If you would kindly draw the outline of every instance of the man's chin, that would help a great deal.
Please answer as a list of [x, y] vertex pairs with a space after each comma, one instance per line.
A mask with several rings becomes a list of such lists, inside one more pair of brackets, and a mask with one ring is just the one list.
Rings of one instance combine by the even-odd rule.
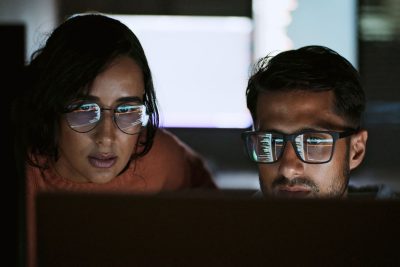
[[287, 198], [308, 198], [315, 197], [313, 193], [312, 195], [312, 192], [308, 190], [279, 190], [275, 192], [274, 191], [274, 196], [278, 197]]
[[313, 198], [318, 197], [313, 190], [312, 191], [309, 187], [299, 186], [281, 186], [283, 187], [278, 187], [274, 189], [273, 188], [272, 196], [276, 197], [285, 198]]

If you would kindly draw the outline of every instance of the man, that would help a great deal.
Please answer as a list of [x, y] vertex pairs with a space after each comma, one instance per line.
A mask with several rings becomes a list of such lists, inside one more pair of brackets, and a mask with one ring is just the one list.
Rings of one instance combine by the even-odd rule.
[[361, 119], [365, 106], [365, 96], [359, 80], [358, 72], [347, 60], [331, 49], [321, 46], [308, 46], [295, 50], [285, 51], [273, 57], [268, 56], [260, 60], [257, 68], [249, 80], [246, 92], [247, 104], [253, 119], [254, 131], [242, 133], [249, 157], [258, 164], [260, 183], [263, 194], [271, 196], [296, 197], [345, 197], [348, 193], [348, 185], [350, 172], [360, 165], [365, 155], [368, 132], [361, 127]]

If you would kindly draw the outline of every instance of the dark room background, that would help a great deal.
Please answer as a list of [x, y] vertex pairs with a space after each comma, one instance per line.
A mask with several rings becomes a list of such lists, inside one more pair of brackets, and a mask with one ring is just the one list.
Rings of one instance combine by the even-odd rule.
[[[400, 2], [393, 0], [357, 0], [349, 1], [355, 5], [354, 23], [355, 57], [354, 62], [361, 74], [368, 101], [365, 119], [365, 125], [369, 131], [368, 149], [366, 160], [352, 176], [351, 182], [356, 185], [376, 183], [387, 183], [396, 190], [400, 190], [399, 171], [400, 171], [398, 151], [400, 147], [396, 137], [400, 136], [400, 91], [398, 87], [400, 68]], [[0, 3], [0, 24], [5, 25], [19, 25], [25, 28], [25, 51], [23, 56], [27, 62], [31, 52], [40, 46], [49, 32], [65, 18], [74, 13], [94, 10], [111, 14], [150, 15], [218, 16], [224, 17], [246, 17], [254, 21], [259, 1], [241, 0], [158, 0], [132, 1], [116, 0], [112, 1], [94, 0], [81, 1], [75, 0], [5, 0]], [[168, 127], [168, 128], [205, 157], [208, 165], [212, 169], [216, 182], [224, 188], [258, 189], [256, 166], [246, 159], [239, 134], [247, 128]], [[296, 4], [293, 9], [301, 10], [303, 3], [315, 3], [312, 16], [325, 8], [323, 3], [311, 0], [286, 1]], [[332, 27], [328, 31], [335, 29], [343, 17], [337, 15], [337, 20], [329, 22]], [[257, 58], [257, 48], [252, 42], [252, 64]], [[229, 102], [229, 95], [226, 95], [220, 102]], [[297, 33], [290, 32], [290, 27], [288, 33], [289, 38]], [[271, 35], [264, 38], [272, 40], [276, 37]], [[22, 42], [18, 38], [9, 42]], [[312, 31], [311, 27], [303, 36]], [[347, 29], [337, 29], [342, 32]], [[275, 1], [264, 1], [271, 3]]]

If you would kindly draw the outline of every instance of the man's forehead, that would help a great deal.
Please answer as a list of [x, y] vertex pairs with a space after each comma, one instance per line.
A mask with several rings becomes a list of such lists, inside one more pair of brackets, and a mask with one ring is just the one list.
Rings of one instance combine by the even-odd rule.
[[345, 119], [335, 113], [334, 101], [335, 97], [333, 91], [312, 92], [301, 90], [294, 91], [270, 91], [261, 93], [258, 98], [257, 103], [257, 120], [255, 123], [256, 130], [279, 130], [285, 132], [291, 132], [305, 129], [334, 130], [338, 130], [346, 126]]

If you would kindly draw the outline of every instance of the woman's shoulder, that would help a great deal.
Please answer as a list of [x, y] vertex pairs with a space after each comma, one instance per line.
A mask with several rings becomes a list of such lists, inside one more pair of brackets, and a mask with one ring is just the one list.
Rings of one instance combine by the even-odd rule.
[[155, 140], [164, 140], [168, 141], [172, 143], [176, 143], [179, 144], [183, 142], [175, 135], [166, 129], [160, 128], [156, 130]]
[[176, 168], [182, 170], [195, 166], [203, 164], [203, 157], [198, 153], [191, 148], [178, 137], [172, 133], [165, 129], [158, 129], [154, 138], [152, 147], [151, 148], [146, 155], [145, 155], [138, 161], [145, 165], [158, 166], [163, 166], [164, 170]]
[[157, 182], [164, 183], [163, 188], [175, 189], [179, 188], [200, 187], [214, 188], [216, 187], [211, 178], [211, 173], [205, 165], [203, 157], [192, 149], [176, 136], [172, 133], [165, 129], [158, 129], [156, 133], [152, 147], [146, 155], [138, 161], [138, 165], [141, 172], [144, 177], [157, 177]]
[[165, 129], [158, 129], [155, 136], [153, 143], [153, 146], [150, 151], [152, 153], [162, 153], [160, 154], [166, 153], [170, 156], [176, 155], [189, 154], [191, 155], [196, 154], [193, 150], [178, 137], [172, 133]]

